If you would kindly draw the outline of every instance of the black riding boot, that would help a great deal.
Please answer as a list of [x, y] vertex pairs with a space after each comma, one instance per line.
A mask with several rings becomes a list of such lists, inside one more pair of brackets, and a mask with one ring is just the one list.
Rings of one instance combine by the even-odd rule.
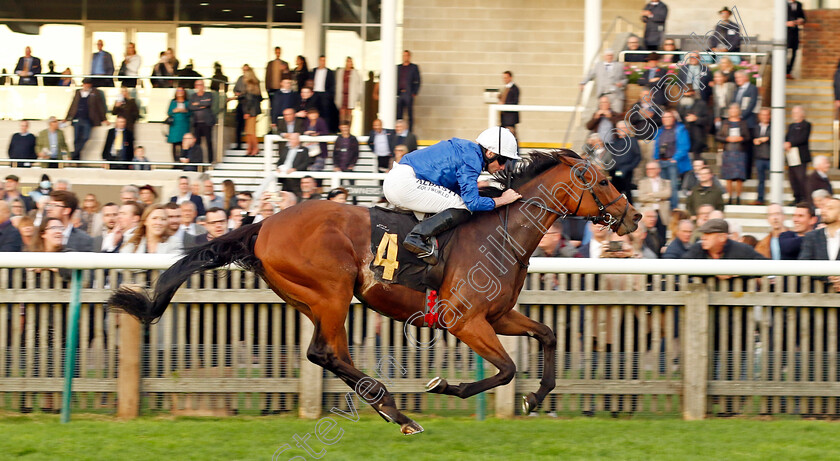
[[460, 209], [450, 208], [436, 214], [418, 223], [412, 230], [404, 240], [403, 245], [406, 249], [416, 254], [428, 264], [433, 265], [438, 264], [438, 250], [436, 241], [433, 237], [443, 232], [451, 229], [468, 220], [472, 213], [465, 209]]

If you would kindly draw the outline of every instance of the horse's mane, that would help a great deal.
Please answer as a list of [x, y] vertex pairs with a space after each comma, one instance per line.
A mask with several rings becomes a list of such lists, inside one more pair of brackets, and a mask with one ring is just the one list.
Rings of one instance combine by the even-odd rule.
[[[515, 189], [528, 182], [545, 171], [563, 162], [564, 157], [578, 160], [582, 158], [576, 153], [567, 149], [560, 149], [547, 152], [541, 151], [532, 151], [515, 164], [514, 168], [507, 168], [498, 172], [493, 174], [494, 179], [505, 188], [510, 180], [510, 187]], [[485, 196], [496, 197], [501, 196], [501, 190], [497, 187], [490, 186], [481, 188], [481, 195]]]

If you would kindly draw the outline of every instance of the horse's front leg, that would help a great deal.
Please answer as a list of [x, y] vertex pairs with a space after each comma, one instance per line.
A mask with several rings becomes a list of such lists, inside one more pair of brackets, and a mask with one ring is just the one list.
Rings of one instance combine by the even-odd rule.
[[446, 380], [437, 376], [428, 383], [426, 388], [427, 392], [451, 395], [457, 396], [464, 399], [485, 391], [510, 382], [515, 375], [516, 368], [514, 363], [501, 344], [492, 326], [482, 317], [474, 317], [465, 324], [457, 329], [450, 329], [450, 333], [454, 335], [475, 352], [498, 368], [499, 372], [494, 376], [475, 382], [452, 385], [448, 384]]
[[537, 409], [549, 392], [555, 388], [555, 364], [556, 338], [554, 332], [546, 325], [535, 321], [515, 310], [511, 310], [492, 324], [496, 333], [511, 336], [530, 336], [536, 338], [540, 343], [543, 353], [543, 371], [540, 383], [540, 387], [536, 393], [531, 393], [523, 397], [522, 407], [523, 415]]

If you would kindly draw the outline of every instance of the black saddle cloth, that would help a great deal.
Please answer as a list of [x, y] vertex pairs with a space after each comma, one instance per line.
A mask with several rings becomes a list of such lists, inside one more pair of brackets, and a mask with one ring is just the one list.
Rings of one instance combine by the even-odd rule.
[[402, 243], [408, 234], [418, 222], [413, 212], [401, 210], [392, 210], [380, 207], [371, 207], [370, 211], [371, 233], [371, 252], [375, 256], [369, 267], [379, 282], [389, 284], [399, 284], [421, 292], [428, 290], [437, 290], [441, 284], [447, 252], [447, 245], [453, 234], [452, 229], [437, 236], [438, 241], [439, 261], [436, 266], [429, 266], [414, 254], [402, 247]]

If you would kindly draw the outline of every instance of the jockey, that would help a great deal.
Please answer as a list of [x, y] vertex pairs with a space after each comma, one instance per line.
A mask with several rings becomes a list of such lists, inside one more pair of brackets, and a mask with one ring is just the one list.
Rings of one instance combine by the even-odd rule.
[[499, 198], [479, 197], [478, 178], [483, 169], [492, 174], [504, 169], [508, 159], [518, 160], [516, 139], [507, 128], [493, 127], [482, 132], [474, 142], [458, 138], [442, 141], [425, 149], [412, 152], [404, 156], [388, 173], [383, 184], [383, 195], [395, 206], [418, 212], [435, 214], [417, 224], [402, 243], [404, 247], [431, 265], [437, 264], [437, 248], [435, 236], [464, 222], [476, 211], [487, 211], [516, 201], [522, 196], [512, 189], [505, 190]]

